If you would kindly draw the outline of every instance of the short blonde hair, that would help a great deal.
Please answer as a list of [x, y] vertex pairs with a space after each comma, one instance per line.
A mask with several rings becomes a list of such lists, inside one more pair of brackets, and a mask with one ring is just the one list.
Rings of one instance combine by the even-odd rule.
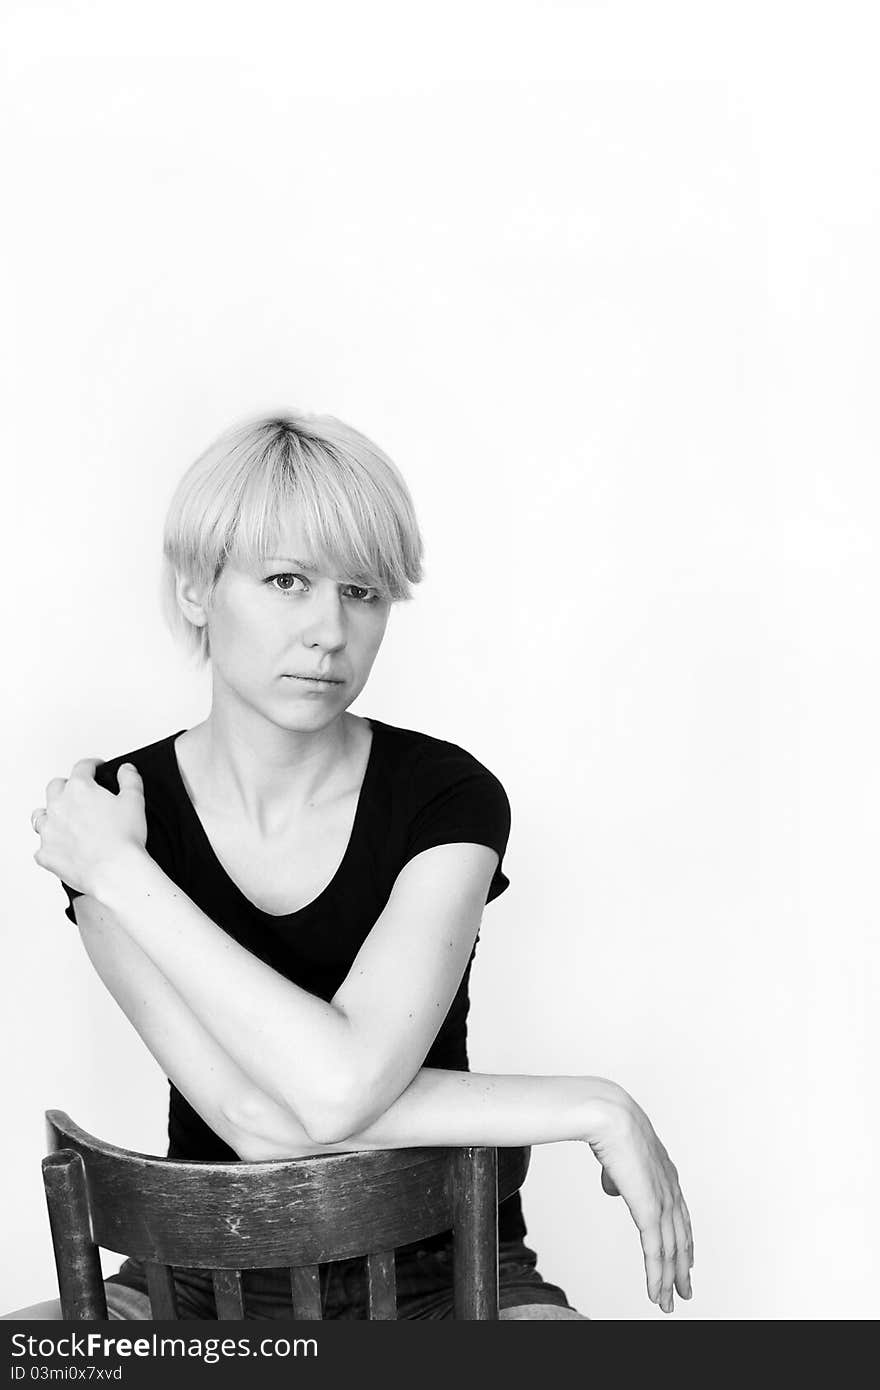
[[311, 555], [352, 582], [372, 586], [388, 602], [410, 599], [410, 587], [422, 578], [422, 542], [411, 496], [399, 472], [384, 452], [358, 431], [331, 416], [289, 411], [282, 415], [250, 419], [224, 432], [188, 469], [172, 497], [164, 529], [161, 598], [166, 621], [201, 663], [210, 657], [209, 631], [190, 622], [176, 599], [176, 575], [180, 572], [212, 593], [227, 560], [251, 566], [274, 550], [286, 512], [302, 524]]

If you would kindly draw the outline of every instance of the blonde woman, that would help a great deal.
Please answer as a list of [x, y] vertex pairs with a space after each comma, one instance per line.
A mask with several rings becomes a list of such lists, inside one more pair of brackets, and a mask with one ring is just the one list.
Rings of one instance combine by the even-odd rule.
[[[53, 778], [31, 820], [41, 840], [35, 861], [61, 879], [90, 960], [170, 1081], [169, 1157], [207, 1160], [255, 1160], [357, 1149], [428, 1145], [527, 1145], [581, 1139], [601, 1163], [604, 1191], [623, 1196], [641, 1236], [649, 1298], [671, 1313], [674, 1293], [690, 1298], [691, 1225], [674, 1166], [643, 1110], [618, 1084], [595, 1076], [476, 1075], [467, 1069], [468, 979], [484, 908], [509, 885], [502, 867], [511, 817], [503, 785], [475, 756], [445, 739], [349, 713], [365, 686], [394, 604], [408, 598], [421, 573], [421, 540], [409, 492], [391, 461], [364, 436], [333, 418], [292, 413], [248, 422], [222, 435], [186, 473], [171, 503], [164, 538], [164, 595], [168, 617], [199, 660], [211, 662], [212, 706], [204, 722], [107, 761], [82, 759], [67, 778]], [[585, 1319], [560, 1288], [538, 1274], [517, 1193], [499, 1208], [501, 1319]], [[400, 1317], [443, 1318], [452, 1314], [450, 1232], [396, 1252]], [[353, 1259], [321, 1267], [324, 1317], [363, 1318], [366, 1302], [363, 1263]], [[150, 1318], [144, 1270], [131, 1259], [105, 1282], [111, 1319]], [[285, 1271], [258, 1271], [244, 1276], [248, 1317], [290, 1316]], [[216, 1318], [209, 1274], [179, 1269], [175, 1277], [183, 1317]], [[59, 1318], [60, 1306], [55, 1299], [6, 1316]]]

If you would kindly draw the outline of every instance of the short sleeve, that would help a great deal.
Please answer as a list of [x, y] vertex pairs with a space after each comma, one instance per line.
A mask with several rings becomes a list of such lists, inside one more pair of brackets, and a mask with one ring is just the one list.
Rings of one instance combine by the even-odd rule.
[[413, 772], [411, 812], [403, 864], [425, 850], [439, 845], [453, 843], [474, 843], [486, 845], [498, 853], [499, 858], [487, 895], [487, 903], [500, 895], [510, 884], [502, 866], [511, 827], [510, 805], [505, 789], [495, 775], [460, 749], [439, 758], [422, 759]]

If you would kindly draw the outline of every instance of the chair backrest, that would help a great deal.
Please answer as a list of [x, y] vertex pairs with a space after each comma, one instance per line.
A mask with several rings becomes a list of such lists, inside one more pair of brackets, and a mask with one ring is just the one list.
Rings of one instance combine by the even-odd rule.
[[521, 1187], [529, 1164], [529, 1148], [418, 1148], [368, 1151], [256, 1163], [187, 1161], [155, 1157], [112, 1146], [82, 1130], [61, 1110], [46, 1111], [48, 1155], [42, 1165], [64, 1319], [107, 1319], [99, 1252], [101, 1247], [144, 1261], [153, 1316], [158, 1320], [177, 1318], [172, 1266], [211, 1271], [219, 1320], [244, 1318], [242, 1270], [277, 1267], [289, 1269], [293, 1318], [321, 1318], [319, 1266], [325, 1262], [361, 1256], [366, 1258], [369, 1318], [397, 1318], [394, 1248], [453, 1229], [454, 1317], [465, 1319], [497, 1319], [497, 1202]]

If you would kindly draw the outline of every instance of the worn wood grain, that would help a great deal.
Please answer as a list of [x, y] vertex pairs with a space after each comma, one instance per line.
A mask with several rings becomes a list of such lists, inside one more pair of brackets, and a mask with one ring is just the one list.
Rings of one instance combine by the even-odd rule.
[[291, 1280], [294, 1318], [298, 1319], [311, 1320], [320, 1320], [322, 1316], [320, 1284], [320, 1273], [318, 1264], [291, 1268]]
[[457, 1320], [490, 1320], [498, 1318], [497, 1172], [495, 1149], [468, 1147], [456, 1151], [454, 1160], [455, 1188], [453, 1259], [454, 1315]]
[[90, 1209], [84, 1160], [78, 1152], [62, 1149], [43, 1158], [42, 1170], [58, 1277], [62, 1315], [65, 1320], [108, 1319], [98, 1245], [92, 1238], [90, 1226]]
[[242, 1276], [240, 1270], [214, 1270], [212, 1276], [217, 1315], [218, 1320], [233, 1319], [244, 1319], [245, 1309], [242, 1284]]
[[395, 1257], [393, 1251], [371, 1253], [367, 1259], [368, 1315], [371, 1320], [389, 1320], [397, 1318]]
[[155, 1320], [176, 1320], [178, 1316], [176, 1292], [171, 1269], [168, 1265], [148, 1260], [145, 1265], [145, 1269], [152, 1312]]

